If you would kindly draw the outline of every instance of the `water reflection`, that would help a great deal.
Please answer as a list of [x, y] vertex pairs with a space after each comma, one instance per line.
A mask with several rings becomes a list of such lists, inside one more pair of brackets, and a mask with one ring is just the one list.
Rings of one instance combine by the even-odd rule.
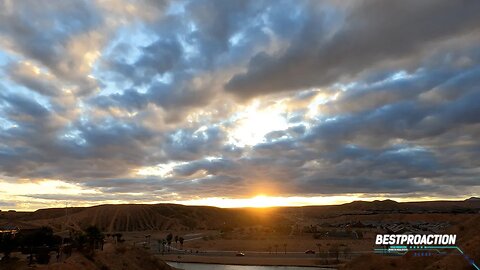
[[186, 263], [168, 262], [168, 264], [176, 268], [187, 270], [328, 270], [332, 270], [331, 268], [327, 268], [305, 267], [283, 266], [249, 266], [231, 265], [209, 264]]

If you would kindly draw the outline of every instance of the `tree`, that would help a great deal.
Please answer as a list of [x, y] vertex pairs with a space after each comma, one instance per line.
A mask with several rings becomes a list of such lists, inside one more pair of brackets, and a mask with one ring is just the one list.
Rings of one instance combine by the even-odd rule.
[[278, 252], [278, 244], [276, 244], [274, 245], [275, 249], [275, 254], [279, 253]]
[[177, 235], [175, 235], [174, 240], [177, 248], [177, 244], [179, 240], [179, 236]]
[[100, 231], [98, 227], [94, 226], [89, 226], [85, 231], [87, 240], [89, 245], [91, 249], [92, 250], [96, 249], [100, 244], [102, 250], [103, 248], [103, 244], [104, 236], [102, 232]]
[[184, 238], [183, 237], [179, 237], [180, 247], [182, 250], [183, 248]]
[[172, 242], [173, 237], [172, 233], [169, 233], [166, 238], [167, 244], [168, 244], [168, 248], [170, 251], [170, 247]]
[[163, 248], [165, 252], [165, 249], [167, 245], [167, 242], [164, 238], [162, 241]]
[[10, 257], [11, 252], [17, 248], [18, 244], [17, 240], [14, 235], [13, 235], [9, 233], [5, 233], [0, 235], [0, 252], [3, 252], [4, 256], [2, 259], [3, 260], [8, 260]]
[[286, 250], [287, 246], [287, 243], [285, 243], [283, 244], [284, 248], [284, 254], [288, 253], [287, 252]]
[[75, 234], [74, 235], [73, 241], [74, 245], [77, 249], [77, 250], [82, 251], [85, 246], [87, 242], [87, 238], [85, 234], [85, 233], [76, 231], [78, 232], [73, 233]]
[[162, 240], [158, 240], [158, 241], [159, 250], [161, 245], [161, 251], [162, 255], [163, 255], [165, 251], [165, 247], [166, 243], [167, 243], [165, 239], [160, 239]]
[[61, 243], [61, 238], [54, 236], [52, 228], [44, 226], [32, 232], [24, 234], [20, 231], [21, 244], [22, 248], [28, 248], [30, 254], [29, 259], [30, 257], [29, 264], [32, 264], [34, 255], [40, 263], [48, 263], [49, 259], [48, 252], [53, 249]]

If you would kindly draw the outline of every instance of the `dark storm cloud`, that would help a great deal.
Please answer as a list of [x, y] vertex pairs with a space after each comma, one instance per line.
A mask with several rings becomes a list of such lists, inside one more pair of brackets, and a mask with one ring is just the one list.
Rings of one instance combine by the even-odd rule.
[[476, 1], [434, 1], [404, 1], [392, 3], [376, 1], [355, 2], [352, 7], [347, 9], [342, 27], [334, 33], [326, 33], [324, 27], [328, 22], [328, 15], [323, 8], [312, 8], [304, 11], [302, 15], [307, 17], [299, 32], [292, 36], [287, 50], [283, 53], [270, 55], [262, 52], [251, 58], [247, 72], [235, 75], [226, 85], [227, 90], [241, 97], [247, 98], [260, 94], [318, 86], [324, 86], [346, 78], [351, 79], [362, 73], [380, 68], [391, 67], [390, 62], [406, 62], [405, 68], [414, 68], [422, 58], [420, 53], [435, 47], [434, 42], [450, 39], [478, 31], [480, 20], [477, 15], [480, 10], [480, 3]]
[[[140, 201], [186, 199], [202, 197], [251, 196], [253, 192], [272, 189], [272, 195], [312, 195], [358, 193], [403, 196], [461, 196], [478, 191], [480, 159], [480, 94], [479, 1], [353, 1], [349, 2], [311, 1], [282, 1], [274, 4], [266, 1], [201, 1], [167, 2], [147, 1], [131, 6], [120, 0], [105, 1], [67, 1], [46, 5], [41, 1], [5, 1], [0, 4], [0, 74], [5, 77], [0, 90], [0, 176], [11, 181], [43, 178], [67, 181], [99, 192], [85, 195], [37, 194], [30, 198], [53, 200], [67, 199], [88, 201], [119, 200]], [[288, 127], [269, 130], [255, 145], [239, 146], [232, 135], [243, 124], [242, 111], [251, 98], [258, 98], [260, 111], [278, 105]], [[245, 121], [262, 121], [261, 113], [253, 115]], [[240, 134], [258, 130], [240, 130]]]

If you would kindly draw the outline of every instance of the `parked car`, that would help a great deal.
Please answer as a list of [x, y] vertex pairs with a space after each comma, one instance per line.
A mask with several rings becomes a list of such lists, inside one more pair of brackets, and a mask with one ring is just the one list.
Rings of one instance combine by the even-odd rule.
[[237, 252], [239, 253], [236, 253], [236, 256], [240, 257], [244, 257], [245, 255], [245, 254], [241, 252]]
[[313, 250], [307, 250], [306, 249], [305, 254], [315, 254], [315, 251]]

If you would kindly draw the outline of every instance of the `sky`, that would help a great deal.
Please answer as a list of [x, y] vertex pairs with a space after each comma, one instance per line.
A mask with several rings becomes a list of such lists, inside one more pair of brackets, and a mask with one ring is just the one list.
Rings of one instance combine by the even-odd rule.
[[247, 1], [197, 0], [193, 1], [143, 0], [71, 0], [59, 1], [37, 0], [2, 0], [0, 4], [0, 209], [34, 210], [39, 208], [117, 203], [152, 203], [169, 202], [227, 207], [326, 204], [389, 198], [404, 201], [443, 199], [464, 199], [480, 193], [480, 0], [331, 1]]

